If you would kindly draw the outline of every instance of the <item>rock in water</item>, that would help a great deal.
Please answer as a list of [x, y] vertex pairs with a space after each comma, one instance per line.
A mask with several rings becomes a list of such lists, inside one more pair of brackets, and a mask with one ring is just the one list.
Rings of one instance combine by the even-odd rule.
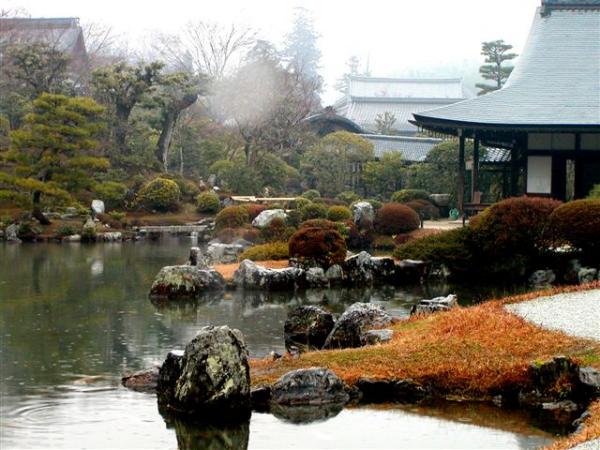
[[451, 294], [445, 297], [438, 297], [431, 299], [423, 299], [417, 304], [412, 306], [410, 313], [413, 314], [424, 314], [436, 312], [441, 311], [446, 311], [458, 306], [457, 295]]
[[268, 290], [282, 290], [293, 289], [305, 283], [305, 273], [302, 269], [291, 267], [279, 269], [268, 269], [258, 265], [254, 262], [250, 260], [244, 260], [233, 274], [233, 282], [238, 288]]
[[330, 334], [326, 340], [323, 348], [328, 349], [360, 347], [368, 344], [367, 331], [374, 328], [379, 328], [387, 326], [392, 323], [392, 317], [380, 306], [367, 303], [355, 303], [348, 308], [342, 315], [336, 323]]
[[96, 199], [92, 201], [91, 206], [92, 211], [93, 209], [94, 214], [104, 214], [105, 212], [105, 205], [103, 201], [101, 200]]
[[15, 224], [11, 224], [5, 228], [5, 237], [6, 241], [10, 242], [14, 242], [16, 243], [21, 242], [21, 241], [18, 236], [19, 225]]
[[206, 251], [206, 255], [211, 264], [227, 264], [236, 262], [238, 260], [238, 256], [245, 250], [245, 247], [241, 245], [220, 243], [219, 241], [214, 243], [210, 243]]
[[251, 410], [250, 387], [250, 375], [248, 363], [248, 354], [241, 331], [224, 326], [217, 327], [209, 326], [201, 329], [197, 336], [187, 344], [183, 356], [170, 354], [161, 368], [157, 387], [159, 402], [162, 408], [177, 414], [197, 419], [204, 418], [209, 420], [230, 421], [234, 422], [248, 420]]
[[315, 306], [299, 306], [290, 312], [284, 325], [284, 336], [286, 348], [290, 349], [290, 346], [296, 346], [302, 349], [318, 349], [322, 348], [328, 335], [331, 331], [334, 325], [333, 315]]
[[135, 372], [134, 373], [126, 374], [122, 377], [122, 385], [126, 388], [141, 392], [155, 392], [159, 374], [160, 366], [153, 366], [152, 368]]
[[345, 385], [340, 378], [327, 368], [314, 368], [298, 369], [287, 373], [282, 377], [272, 386], [271, 397], [271, 402], [282, 405], [311, 405], [344, 404], [349, 401], [349, 396], [345, 389]]
[[184, 298], [197, 298], [203, 293], [209, 291], [221, 290], [225, 288], [225, 281], [222, 275], [217, 271], [210, 269], [201, 269], [195, 266], [167, 266], [162, 268], [156, 277], [151, 287], [150, 296], [156, 298], [166, 298], [170, 300]]
[[283, 209], [273, 209], [269, 210], [265, 210], [260, 213], [252, 222], [252, 226], [259, 228], [263, 228], [269, 226], [273, 219], [278, 218], [285, 220], [287, 217], [287, 215]]
[[372, 205], [368, 202], [356, 202], [352, 207], [353, 217], [354, 223], [359, 227], [369, 227], [373, 225], [374, 219], [374, 210]]

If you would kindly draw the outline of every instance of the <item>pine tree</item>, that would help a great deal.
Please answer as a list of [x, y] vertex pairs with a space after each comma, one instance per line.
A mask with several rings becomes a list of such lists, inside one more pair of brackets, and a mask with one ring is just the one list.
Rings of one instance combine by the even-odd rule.
[[294, 70], [315, 83], [319, 91], [322, 84], [322, 78], [318, 73], [320, 66], [321, 52], [317, 46], [317, 42], [320, 36], [316, 31], [314, 27], [314, 20], [310, 11], [302, 7], [296, 7], [294, 21], [292, 29], [285, 37], [284, 49], [282, 53], [283, 56]]
[[510, 61], [518, 56], [514, 53], [506, 53], [514, 47], [508, 44], [505, 44], [503, 40], [497, 40], [482, 43], [482, 47], [481, 54], [486, 57], [485, 60], [486, 64], [482, 65], [479, 70], [482, 77], [487, 80], [491, 80], [495, 83], [491, 85], [483, 83], [475, 84], [480, 90], [478, 96], [501, 89], [508, 78], [513, 69], [513, 66], [503, 66], [504, 61]]
[[27, 115], [22, 126], [17, 130], [10, 133], [11, 147], [6, 157], [8, 162], [12, 164], [12, 172], [0, 172], [0, 190], [4, 196], [21, 196], [25, 193], [31, 194], [32, 214], [43, 226], [50, 223], [41, 210], [42, 196], [51, 197], [65, 203], [71, 201], [71, 192], [89, 186], [93, 183], [90, 172], [108, 168], [109, 162], [96, 154], [98, 142], [95, 138], [103, 126], [99, 119], [103, 108], [91, 99], [84, 97], [73, 97], [44, 93], [33, 101], [33, 112]]

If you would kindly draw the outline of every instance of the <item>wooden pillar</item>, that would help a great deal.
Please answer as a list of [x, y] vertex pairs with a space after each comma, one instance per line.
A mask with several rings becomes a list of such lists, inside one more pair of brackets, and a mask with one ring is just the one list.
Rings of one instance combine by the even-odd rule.
[[581, 135], [576, 133], [575, 138], [575, 146], [574, 169], [574, 198], [577, 199], [584, 198], [587, 194], [584, 184], [584, 166], [581, 153]]
[[513, 197], [518, 195], [519, 166], [519, 161], [520, 153], [516, 143], [511, 150], [510, 173], [510, 196]]
[[563, 201], [566, 199], [566, 159], [564, 156], [554, 155], [552, 157], [552, 161], [551, 192], [551, 197]]
[[463, 130], [458, 130], [459, 136], [459, 151], [458, 166], [457, 189], [457, 198], [458, 208], [462, 216], [464, 210], [464, 199], [465, 177], [465, 138]]
[[479, 152], [479, 144], [480, 142], [476, 135], [474, 139], [473, 157], [472, 166], [471, 189], [471, 202], [475, 203], [475, 193], [479, 191], [479, 161], [480, 157]]

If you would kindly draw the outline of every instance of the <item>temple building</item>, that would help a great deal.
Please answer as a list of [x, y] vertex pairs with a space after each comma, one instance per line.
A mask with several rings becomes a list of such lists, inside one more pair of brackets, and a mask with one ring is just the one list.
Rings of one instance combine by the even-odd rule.
[[542, 0], [542, 4], [536, 11], [527, 42], [513, 71], [503, 88], [490, 94], [414, 114], [413, 124], [426, 131], [459, 137], [461, 149], [458, 164], [458, 197], [460, 209], [464, 207], [465, 177], [465, 139], [474, 140], [473, 172], [470, 201], [475, 201], [478, 192], [479, 144], [510, 150], [510, 194], [544, 196], [564, 200], [585, 197], [594, 184], [600, 183], [600, 0]]
[[357, 124], [367, 133], [379, 133], [376, 120], [383, 117], [387, 113], [395, 119], [388, 130], [388, 134], [415, 135], [419, 129], [408, 121], [413, 118], [411, 114], [455, 103], [467, 97], [461, 78], [442, 79], [396, 78], [387, 78], [356, 76], [350, 76], [348, 79], [347, 94], [333, 105], [336, 114]]

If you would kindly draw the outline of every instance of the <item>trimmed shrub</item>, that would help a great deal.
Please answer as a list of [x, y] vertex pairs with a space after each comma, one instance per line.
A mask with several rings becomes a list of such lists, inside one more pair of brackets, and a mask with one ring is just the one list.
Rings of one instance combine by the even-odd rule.
[[206, 191], [199, 194], [196, 198], [196, 203], [198, 212], [203, 213], [215, 213], [219, 211], [220, 207], [220, 203], [219, 198], [217, 194], [211, 191]]
[[244, 231], [237, 228], [231, 228], [227, 227], [219, 230], [216, 234], [216, 236], [222, 243], [229, 244], [233, 242], [234, 240], [239, 238]]
[[429, 200], [429, 194], [427, 191], [419, 189], [402, 189], [402, 190], [394, 192], [391, 197], [391, 201], [397, 203], [405, 203], [414, 200], [420, 199], [425, 200]]
[[223, 209], [216, 215], [215, 220], [215, 229], [218, 230], [225, 228], [236, 228], [241, 227], [250, 222], [248, 211], [244, 207], [238, 206], [230, 206]]
[[600, 184], [595, 184], [588, 194], [587, 199], [600, 199]]
[[583, 200], [576, 200], [559, 206], [550, 214], [550, 222], [551, 228], [557, 240], [565, 240], [573, 246], [582, 249], [586, 255], [595, 256], [595, 259], [600, 259], [600, 199], [585, 199]]
[[490, 255], [522, 255], [528, 257], [533, 257], [538, 255], [540, 251], [545, 250], [551, 243], [550, 225], [549, 221], [550, 215], [561, 203], [552, 199], [529, 197], [516, 197], [501, 201], [484, 210], [476, 219], [471, 221], [470, 227], [473, 231], [475, 243], [484, 253]]
[[251, 221], [255, 218], [262, 212], [267, 209], [267, 207], [263, 205], [259, 204], [246, 204], [241, 207], [245, 208], [248, 213], [250, 221]]
[[417, 213], [412, 209], [407, 206], [397, 203], [386, 203], [376, 212], [375, 229], [378, 233], [388, 235], [394, 235], [400, 233], [405, 233], [417, 229], [420, 225], [420, 219]]
[[374, 237], [374, 233], [372, 227], [368, 227], [361, 229], [351, 220], [345, 222], [346, 228], [347, 230], [346, 235], [346, 242], [349, 249], [356, 250], [367, 250], [371, 248], [373, 243]]
[[344, 191], [337, 195], [336, 198], [344, 203], [344, 204], [349, 205], [356, 201], [357, 201], [361, 198], [355, 192], [349, 191]]
[[347, 251], [346, 244], [344, 240], [338, 231], [331, 229], [327, 229], [312, 227], [299, 229], [289, 240], [289, 256], [304, 260], [313, 261], [322, 267], [327, 268], [335, 264], [340, 264], [345, 260]]
[[170, 211], [177, 209], [181, 194], [178, 185], [172, 180], [159, 177], [151, 181], [142, 187], [137, 196], [137, 200], [140, 205], [149, 210]]
[[308, 228], [312, 228], [333, 229], [337, 229], [336, 224], [332, 221], [325, 219], [310, 219], [300, 224], [299, 229]]
[[126, 185], [122, 183], [111, 181], [108, 181], [96, 184], [94, 187], [94, 194], [100, 199], [104, 201], [107, 210], [117, 208], [121, 208], [125, 205], [128, 189]]
[[302, 221], [311, 220], [309, 219], [327, 218], [327, 209], [324, 205], [316, 203], [312, 203], [307, 205], [306, 205], [300, 209]]
[[68, 226], [63, 226], [59, 228], [58, 229], [57, 231], [58, 235], [63, 236], [68, 236], [72, 235], [79, 234], [80, 230], [76, 227], [67, 225]]
[[373, 239], [372, 247], [377, 250], [393, 250], [396, 246], [394, 238], [390, 236], [382, 235], [378, 235]]
[[470, 249], [471, 230], [467, 227], [444, 232], [412, 240], [407, 243], [397, 246], [393, 253], [394, 258], [402, 260], [406, 259], [419, 260], [436, 264], [443, 264], [448, 267], [453, 275], [467, 274], [477, 270], [477, 266], [474, 262], [474, 257]]
[[336, 222], [337, 221], [344, 221], [352, 217], [352, 213], [348, 207], [342, 206], [333, 206], [328, 209], [327, 214], [327, 218], [332, 221]]
[[247, 249], [240, 255], [239, 260], [249, 259], [253, 261], [280, 260], [288, 259], [289, 257], [288, 242], [272, 242], [254, 246]]
[[439, 219], [440, 215], [439, 209], [434, 205], [430, 201], [421, 199], [415, 199], [404, 204], [417, 212], [417, 214], [425, 220]]
[[258, 230], [254, 228], [246, 228], [243, 233], [242, 238], [250, 242], [255, 243], [259, 238], [260, 234], [259, 230]]
[[294, 201], [294, 206], [296, 209], [300, 209], [307, 205], [312, 204], [312, 201], [308, 199], [301, 197], [296, 197]]
[[259, 233], [261, 240], [266, 242], [283, 241], [287, 241], [294, 232], [296, 231], [294, 227], [288, 227], [285, 220], [278, 217], [274, 217], [271, 221], [268, 226], [261, 229]]
[[383, 205], [383, 202], [380, 201], [376, 199], [368, 199], [367, 202], [370, 203], [375, 211], [379, 210]]
[[287, 212], [287, 216], [286, 221], [289, 226], [294, 227], [298, 227], [302, 221], [302, 214], [300, 210], [296, 209], [288, 211]]
[[317, 200], [316, 199], [321, 197], [321, 195], [319, 191], [314, 189], [311, 189], [306, 191], [300, 196], [311, 201]]

